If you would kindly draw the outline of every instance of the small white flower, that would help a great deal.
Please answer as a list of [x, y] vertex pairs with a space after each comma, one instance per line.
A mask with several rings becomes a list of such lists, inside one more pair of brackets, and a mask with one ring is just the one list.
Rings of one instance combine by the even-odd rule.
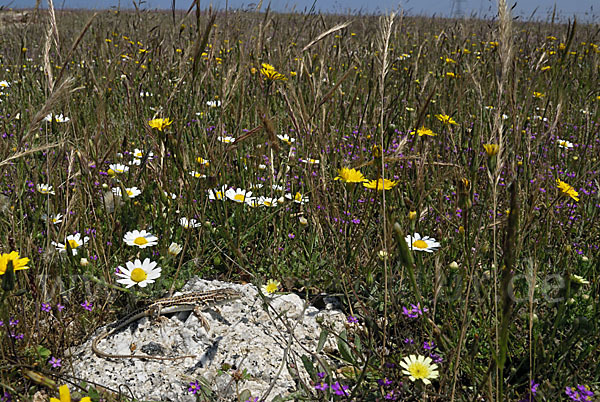
[[54, 120], [58, 123], [64, 123], [70, 121], [70, 118], [65, 116], [62, 115], [64, 114], [55, 115], [51, 113], [44, 117], [44, 120], [48, 122], [52, 122]]
[[117, 163], [118, 164], [110, 164], [109, 167], [108, 174], [111, 175], [121, 174], [125, 173], [129, 171], [129, 167], [125, 165]]
[[8, 81], [4, 80], [2, 81], [0, 81], [0, 88], [6, 88], [10, 87], [10, 83]]
[[51, 194], [51, 195], [55, 195], [55, 191], [53, 190], [53, 186], [46, 184], [37, 184], [36, 187], [37, 191], [42, 194], [46, 195]]
[[152, 97], [153, 95], [153, 94], [146, 91], [141, 91], [140, 93], [140, 97]]
[[148, 247], [155, 246], [158, 242], [158, 238], [150, 233], [143, 230], [142, 231], [134, 230], [135, 231], [127, 232], [124, 237], [123, 240], [127, 245], [132, 246], [136, 246], [142, 249]]
[[308, 202], [309, 202], [309, 197], [306, 195], [301, 194], [300, 192], [296, 192], [295, 196], [289, 193], [285, 194], [285, 198], [292, 200], [296, 203], [303, 205]]
[[280, 134], [276, 136], [282, 141], [289, 145], [290, 145], [296, 141], [296, 139], [292, 137], [291, 137], [287, 134], [282, 135]]
[[557, 142], [559, 147], [562, 148], [566, 149], [570, 149], [574, 147], [573, 143], [570, 142], [566, 140], [563, 140], [559, 138], [557, 138], [556, 142]]
[[225, 193], [227, 192], [228, 186], [227, 185], [223, 185], [219, 190], [219, 188], [211, 189], [207, 190], [208, 194], [210, 200], [219, 200], [224, 201], [226, 197]]
[[318, 159], [314, 159], [310, 158], [304, 159], [300, 158], [299, 161], [304, 163], [311, 164], [319, 164], [320, 162], [320, 160]]
[[[136, 187], [132, 187], [130, 188], [126, 188], [126, 191], [129, 198], [134, 198], [140, 194], [141, 194], [141, 190], [140, 190]], [[114, 195], [118, 196], [122, 196], [122, 192], [120, 187], [111, 188]]]
[[157, 262], [152, 261], [147, 257], [142, 263], [138, 258], [133, 262], [130, 261], [126, 263], [126, 267], [119, 266], [116, 275], [120, 277], [117, 282], [122, 284], [129, 288], [137, 284], [141, 287], [145, 287], [149, 284], [155, 282], [155, 279], [159, 278], [161, 274], [161, 267], [157, 267]]
[[234, 137], [228, 136], [220, 136], [216, 139], [222, 142], [227, 144], [231, 144], [235, 142], [236, 139]]
[[221, 106], [221, 101], [219, 100], [210, 100], [206, 102], [206, 105], [211, 108], [216, 108]]
[[62, 223], [63, 219], [63, 215], [59, 213], [58, 214], [47, 216], [49, 215], [44, 214], [42, 215], [42, 219], [46, 222], [50, 221], [49, 222], [55, 225], [58, 224]]
[[190, 175], [196, 178], [206, 178], [206, 175], [196, 171], [193, 170], [189, 172]]
[[185, 229], [194, 228], [201, 226], [201, 223], [198, 223], [196, 219], [189, 219], [186, 217], [181, 217], [179, 220], [180, 225]]
[[210, 162], [210, 160], [205, 159], [201, 157], [197, 157], [196, 161], [201, 165], [204, 166], [209, 166]]
[[82, 239], [80, 233], [76, 233], [75, 235], [70, 235], [66, 237], [65, 243], [59, 243], [52, 241], [51, 244], [57, 248], [60, 253], [66, 253], [69, 246], [73, 255], [77, 255], [77, 248], [85, 244], [90, 239], [87, 236]]
[[[141, 159], [143, 158], [145, 154], [144, 151], [139, 149], [135, 148], [133, 152], [132, 153], [133, 157], [137, 159]], [[148, 159], [152, 159], [154, 155], [153, 152], [149, 152], [148, 155]]]

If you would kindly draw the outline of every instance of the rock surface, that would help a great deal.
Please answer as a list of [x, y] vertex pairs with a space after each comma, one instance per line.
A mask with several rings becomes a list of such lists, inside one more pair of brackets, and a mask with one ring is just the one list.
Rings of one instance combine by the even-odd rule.
[[[333, 309], [331, 301], [322, 311], [308, 305], [296, 294], [277, 295], [269, 300], [270, 307], [266, 310], [255, 286], [194, 279], [184, 287], [184, 292], [210, 290], [229, 287], [243, 292], [243, 298], [224, 303], [217, 308], [207, 308], [202, 311], [210, 326], [208, 334], [195, 314], [182, 312], [161, 320], [144, 318], [99, 343], [99, 348], [106, 353], [132, 355], [131, 348], [135, 344], [135, 353], [170, 357], [195, 354], [196, 358], [164, 361], [128, 358], [106, 359], [96, 356], [91, 350], [91, 339], [73, 351], [73, 375], [116, 390], [120, 389], [128, 396], [134, 396], [141, 400], [170, 401], [195, 401], [195, 397], [188, 391], [188, 384], [200, 379], [207, 381], [214, 393], [214, 400], [235, 401], [236, 385], [231, 376], [235, 370], [246, 370], [248, 378], [239, 382], [239, 391], [246, 389], [261, 401], [271, 401], [276, 395], [286, 396], [298, 388], [284, 361], [284, 351], [290, 343], [287, 361], [296, 363], [300, 377], [309, 382], [299, 356], [315, 353], [321, 330], [321, 322], [339, 332], [343, 328], [345, 317], [341, 311]], [[330, 334], [324, 350], [336, 348], [335, 338]], [[225, 364], [232, 366], [225, 374], [218, 372]], [[105, 329], [101, 328], [93, 336], [99, 336]]]

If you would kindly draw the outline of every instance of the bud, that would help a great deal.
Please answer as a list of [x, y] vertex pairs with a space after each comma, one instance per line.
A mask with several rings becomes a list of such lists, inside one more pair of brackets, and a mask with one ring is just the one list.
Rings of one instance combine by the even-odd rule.
[[411, 267], [415, 264], [410, 250], [407, 243], [404, 238], [401, 227], [397, 221], [393, 227], [395, 233], [396, 241], [397, 245], [400, 250], [400, 259], [403, 265], [407, 267]]
[[168, 249], [168, 253], [173, 256], [175, 256], [179, 254], [182, 250], [182, 246], [174, 242], [172, 242]]
[[300, 216], [299, 219], [299, 223], [303, 226], [307, 226], [308, 224], [308, 222], [306, 218], [302, 216]]
[[409, 211], [409, 215], [408, 213], [409, 220], [413, 221], [414, 220], [416, 219], [417, 215], [416, 211]]
[[82, 257], [80, 260], [80, 265], [83, 267], [85, 267], [89, 265], [89, 261], [85, 258]]
[[494, 172], [496, 168], [497, 160], [497, 155], [499, 151], [499, 145], [495, 144], [484, 144], [483, 146], [488, 156], [488, 167], [490, 171], [490, 172]]
[[458, 183], [458, 204], [460, 208], [466, 210], [472, 207], [471, 195], [471, 182], [466, 178], [462, 178]]
[[453, 270], [457, 270], [459, 267], [458, 263], [455, 261], [454, 261], [450, 263], [448, 267]]
[[583, 262], [588, 262], [589, 260], [590, 259], [586, 256], [582, 256], [582, 258], [581, 258]]
[[5, 273], [2, 276], [2, 287], [3, 291], [8, 292], [13, 290], [15, 286], [15, 277], [13, 261], [9, 259], [7, 262]]
[[461, 226], [463, 225], [459, 226], [458, 230], [461, 235], [464, 235], [465, 234], [465, 230], [463, 226]]

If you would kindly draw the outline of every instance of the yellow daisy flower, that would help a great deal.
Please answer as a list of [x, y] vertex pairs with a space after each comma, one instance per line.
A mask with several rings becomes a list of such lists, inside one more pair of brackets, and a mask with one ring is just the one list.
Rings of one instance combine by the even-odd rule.
[[336, 180], [340, 180], [346, 183], [358, 183], [365, 182], [366, 180], [363, 174], [359, 171], [355, 169], [346, 168], [342, 168], [338, 170], [338, 176], [333, 179]]
[[148, 122], [149, 126], [158, 130], [161, 131], [167, 127], [172, 124], [173, 121], [168, 118], [156, 118], [158, 119], [153, 119], [149, 121]]
[[560, 179], [556, 179], [557, 186], [562, 192], [570, 197], [575, 201], [579, 201], [578, 194], [578, 192], [571, 186], [565, 182], [561, 181]]
[[389, 190], [396, 186], [398, 183], [395, 181], [391, 181], [393, 180], [379, 178], [378, 180], [372, 180], [364, 182], [363, 185], [366, 188], [373, 189], [377, 189], [378, 191]]
[[30, 261], [29, 258], [20, 258], [18, 251], [13, 251], [9, 253], [2, 253], [0, 256], [0, 275], [4, 275], [7, 269], [8, 262], [12, 260], [13, 269], [14, 271], [28, 269], [27, 263]]

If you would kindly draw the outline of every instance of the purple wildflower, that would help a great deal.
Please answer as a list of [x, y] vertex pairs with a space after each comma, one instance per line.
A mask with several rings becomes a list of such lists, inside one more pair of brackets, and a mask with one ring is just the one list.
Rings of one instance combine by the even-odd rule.
[[328, 384], [324, 382], [320, 382], [315, 385], [314, 388], [318, 390], [324, 391], [328, 388]]
[[61, 359], [57, 359], [57, 358], [53, 356], [48, 362], [54, 368], [62, 367], [61, 366]]
[[353, 324], [358, 323], [358, 319], [354, 316], [351, 315], [347, 317], [347, 321], [348, 323]]
[[196, 381], [192, 382], [190, 382], [188, 388], [188, 392], [193, 393], [191, 394], [196, 394], [201, 388], [200, 384], [199, 383], [197, 379]]
[[41, 303], [41, 310], [45, 312], [49, 312], [51, 311], [51, 307], [50, 304], [46, 303]]
[[392, 381], [387, 379], [387, 377], [382, 379], [377, 380], [378, 385], [386, 387], [391, 385], [392, 383]]
[[425, 350], [432, 350], [436, 348], [434, 341], [428, 342], [426, 342], [428, 341], [424, 342], [423, 347]]
[[92, 307], [93, 305], [86, 300], [84, 302], [80, 304], [84, 309], [88, 311], [92, 311]]
[[349, 386], [344, 385], [343, 387], [337, 380], [335, 383], [331, 384], [331, 388], [333, 392], [337, 395], [343, 395], [348, 396], [348, 395], [345, 391], [349, 390]]

